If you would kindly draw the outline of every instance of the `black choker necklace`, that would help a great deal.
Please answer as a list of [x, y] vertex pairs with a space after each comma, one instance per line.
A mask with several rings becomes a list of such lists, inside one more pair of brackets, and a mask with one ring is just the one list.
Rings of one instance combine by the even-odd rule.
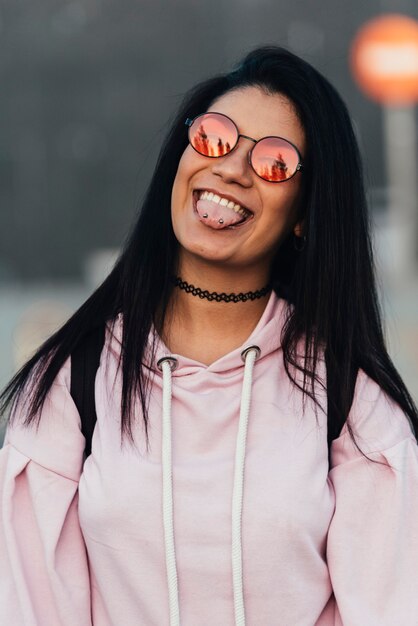
[[202, 299], [206, 299], [210, 301], [225, 302], [235, 302], [259, 299], [268, 293], [271, 288], [269, 284], [260, 290], [237, 294], [233, 293], [228, 294], [224, 293], [210, 292], [206, 290], [201, 290], [200, 288], [181, 280], [181, 277], [173, 277], [174, 285], [194, 296], [198, 296]]

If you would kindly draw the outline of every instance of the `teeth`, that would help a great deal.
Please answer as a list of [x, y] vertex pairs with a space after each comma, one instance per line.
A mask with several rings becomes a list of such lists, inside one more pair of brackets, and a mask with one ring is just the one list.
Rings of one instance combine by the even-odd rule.
[[210, 192], [206, 191], [201, 192], [199, 199], [208, 200], [215, 202], [223, 206], [227, 206], [245, 217], [249, 216], [250, 212], [245, 209], [238, 204], [228, 200], [212, 192]]

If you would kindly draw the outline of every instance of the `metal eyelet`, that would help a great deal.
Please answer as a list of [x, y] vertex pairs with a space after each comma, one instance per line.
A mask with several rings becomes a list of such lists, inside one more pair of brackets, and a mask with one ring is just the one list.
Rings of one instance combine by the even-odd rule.
[[259, 358], [259, 357], [261, 353], [261, 349], [256, 345], [251, 345], [243, 350], [241, 353], [241, 358], [244, 363], [245, 363], [245, 359], [246, 355], [249, 351], [254, 350], [256, 351], [256, 359]]
[[171, 371], [174, 371], [178, 366], [178, 361], [175, 357], [169, 356], [164, 356], [157, 361], [157, 366], [160, 371], [162, 371], [162, 364], [165, 360], [166, 361], [170, 362], [170, 367]]

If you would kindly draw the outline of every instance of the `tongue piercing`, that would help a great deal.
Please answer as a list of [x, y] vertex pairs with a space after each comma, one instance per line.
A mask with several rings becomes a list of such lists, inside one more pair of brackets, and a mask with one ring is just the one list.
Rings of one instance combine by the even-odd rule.
[[207, 218], [208, 216], [207, 212], [206, 214], [205, 212], [202, 216], [203, 218]]
[[219, 224], [223, 224], [224, 222], [223, 218], [220, 218], [218, 221]]

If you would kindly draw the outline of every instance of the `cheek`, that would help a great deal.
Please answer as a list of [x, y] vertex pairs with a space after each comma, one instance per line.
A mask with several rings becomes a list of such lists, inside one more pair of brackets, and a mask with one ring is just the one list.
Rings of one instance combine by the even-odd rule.
[[263, 212], [261, 217], [257, 235], [258, 235], [260, 246], [265, 251], [275, 249], [278, 243], [284, 240], [293, 228], [297, 219], [299, 202], [300, 196], [299, 189], [295, 187], [284, 190], [278, 198], [276, 193], [263, 203]]
[[176, 176], [179, 180], [183, 181], [187, 179], [191, 176], [198, 170], [199, 166], [199, 157], [190, 145], [184, 150], [182, 155], [178, 164], [177, 172]]
[[184, 154], [183, 154], [178, 164], [178, 165], [174, 181], [173, 180], [172, 196], [173, 196], [177, 193], [180, 186], [184, 177], [185, 173], [185, 169]]
[[178, 203], [183, 203], [189, 193], [189, 187], [191, 190], [191, 178], [197, 170], [196, 160], [193, 155], [193, 149], [189, 145], [185, 150], [179, 162], [175, 178], [173, 184], [171, 197], [172, 207], [172, 211], [176, 210]]
[[267, 222], [275, 229], [281, 229], [289, 223], [293, 222], [297, 214], [300, 196], [300, 189], [296, 186], [292, 187], [288, 186], [277, 198], [277, 194], [271, 197], [265, 205], [265, 210], [263, 210], [263, 217], [265, 216]]

